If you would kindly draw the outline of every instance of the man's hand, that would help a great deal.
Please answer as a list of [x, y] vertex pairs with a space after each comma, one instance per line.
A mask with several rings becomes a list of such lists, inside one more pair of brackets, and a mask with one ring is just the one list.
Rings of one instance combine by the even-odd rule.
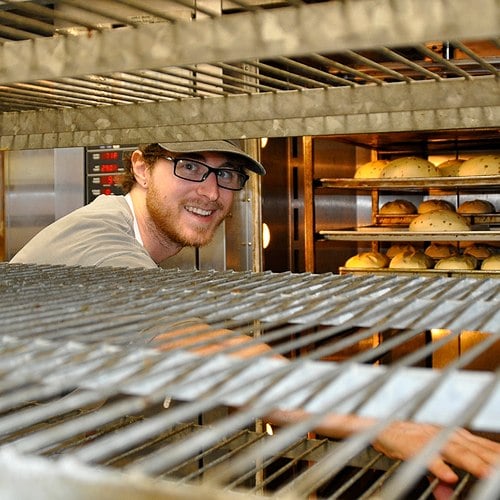
[[[457, 429], [449, 438], [440, 453], [428, 466], [429, 471], [442, 481], [446, 483], [454, 483], [459, 479], [448, 464], [453, 465], [480, 478], [486, 476], [494, 465], [500, 463], [500, 444], [473, 434], [464, 429]], [[403, 421], [397, 421], [392, 423], [380, 433], [373, 444], [374, 448], [391, 458], [404, 460], [408, 460], [415, 455], [430, 441], [436, 437], [441, 430], [439, 426], [427, 424]]]
[[[450, 466], [455, 466], [480, 478], [486, 476], [494, 465], [500, 463], [500, 443], [477, 436], [463, 429], [457, 429], [449, 438], [440, 453], [428, 466], [428, 470], [443, 483], [453, 484], [459, 479]], [[251, 357], [268, 351], [272, 348], [265, 344], [254, 344], [246, 348], [244, 344], [253, 339], [248, 336], [240, 335], [226, 329], [211, 329], [206, 323], [191, 324], [157, 336], [152, 340], [157, 348], [164, 351], [182, 347], [202, 355], [210, 355], [241, 343], [241, 349], [233, 351], [231, 355], [243, 358]], [[393, 459], [407, 460], [418, 454], [431, 440], [435, 439], [441, 430], [440, 426], [406, 421], [394, 421], [382, 430], [372, 444], [376, 450]], [[313, 431], [325, 436], [337, 439], [345, 438], [376, 423], [375, 419], [349, 415], [328, 414]], [[300, 409], [291, 411], [276, 410], [265, 418], [269, 423], [280, 426], [302, 421], [310, 416], [306, 411]]]

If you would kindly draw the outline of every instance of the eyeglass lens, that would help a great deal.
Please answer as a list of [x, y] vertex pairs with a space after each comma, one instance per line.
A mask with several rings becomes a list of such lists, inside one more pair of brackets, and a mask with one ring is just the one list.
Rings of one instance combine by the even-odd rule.
[[246, 175], [234, 169], [216, 168], [211, 167], [195, 160], [183, 159], [178, 158], [174, 160], [174, 172], [178, 177], [195, 182], [201, 182], [205, 180], [211, 172], [214, 172], [219, 187], [234, 190], [238, 190], [242, 189], [247, 179]]

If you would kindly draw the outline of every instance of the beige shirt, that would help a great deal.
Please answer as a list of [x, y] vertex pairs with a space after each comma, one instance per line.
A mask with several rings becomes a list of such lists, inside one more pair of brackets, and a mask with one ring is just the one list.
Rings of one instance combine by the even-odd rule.
[[134, 229], [134, 218], [131, 209], [124, 196], [101, 195], [91, 203], [78, 209], [56, 221], [41, 231], [18, 252], [10, 262], [15, 263], [57, 264], [89, 266], [109, 266], [135, 268], [139, 267], [148, 268], [158, 268], [156, 264], [142, 245], [137, 239]]

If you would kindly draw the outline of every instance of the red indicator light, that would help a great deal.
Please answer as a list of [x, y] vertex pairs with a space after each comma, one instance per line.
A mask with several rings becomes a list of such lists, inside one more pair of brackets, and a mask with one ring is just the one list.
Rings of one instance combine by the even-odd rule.
[[118, 159], [119, 155], [118, 151], [108, 151], [100, 153], [100, 158], [103, 160], [114, 160]]
[[113, 185], [115, 184], [115, 180], [114, 176], [108, 175], [110, 176], [103, 176], [100, 178], [101, 184], [102, 185]]
[[111, 188], [105, 188], [101, 190], [101, 194], [107, 195], [111, 195], [112, 193], [112, 192]]
[[104, 173], [118, 172], [118, 164], [102, 164], [100, 168], [100, 171]]

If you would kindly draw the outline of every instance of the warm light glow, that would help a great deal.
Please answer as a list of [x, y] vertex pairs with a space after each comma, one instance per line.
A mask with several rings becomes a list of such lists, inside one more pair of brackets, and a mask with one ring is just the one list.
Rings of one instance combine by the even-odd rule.
[[267, 434], [272, 436], [273, 435], [273, 431], [272, 426], [268, 423], [266, 423], [266, 432]]
[[450, 334], [451, 332], [451, 330], [447, 329], [432, 329], [430, 330], [432, 337], [433, 341], [435, 341], [442, 337]]
[[267, 137], [263, 137], [262, 139], [261, 137], [261, 148], [265, 148], [268, 142], [268, 138]]
[[262, 234], [263, 248], [265, 249], [269, 246], [271, 237], [269, 226], [265, 223], [263, 223]]

